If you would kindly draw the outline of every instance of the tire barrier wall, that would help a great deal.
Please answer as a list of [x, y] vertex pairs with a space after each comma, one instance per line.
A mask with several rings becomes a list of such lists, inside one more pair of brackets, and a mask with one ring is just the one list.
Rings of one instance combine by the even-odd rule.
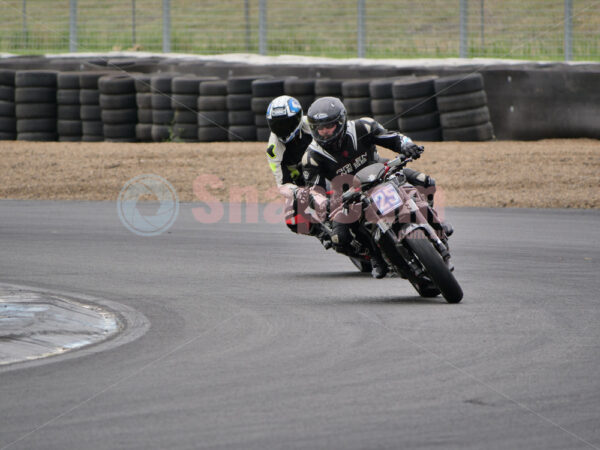
[[[600, 64], [516, 64], [510, 65], [413, 67], [334, 65], [255, 65], [217, 61], [194, 61], [162, 58], [84, 60], [25, 57], [0, 60], [0, 139], [50, 139], [91, 141], [104, 139], [133, 141], [164, 140], [199, 141], [232, 140], [264, 140], [268, 129], [260, 111], [269, 99], [281, 94], [281, 80], [284, 93], [301, 99], [306, 107], [316, 97], [328, 95], [342, 97], [350, 117], [373, 116], [390, 129], [398, 129], [418, 140], [460, 140], [572, 138], [585, 137], [600, 138], [597, 118], [600, 114]], [[105, 106], [107, 113], [111, 121], [119, 120], [120, 130], [113, 130], [115, 123], [103, 121], [99, 103], [98, 78], [108, 73], [128, 76], [146, 78], [146, 88], [135, 87], [128, 95], [136, 100], [127, 107]], [[173, 78], [181, 77], [199, 80], [196, 110], [191, 106], [196, 87], [181, 88], [192, 94], [173, 91]], [[165, 79], [160, 93], [147, 91], [153, 78]], [[417, 84], [428, 78], [434, 89], [430, 94], [417, 90]], [[255, 80], [273, 80], [272, 94], [266, 86], [254, 92]], [[106, 123], [112, 136], [128, 127], [127, 137], [103, 136]], [[79, 89], [80, 115], [76, 114], [75, 89]], [[35, 73], [45, 73], [43, 81], [31, 81]], [[168, 97], [163, 106], [153, 95]], [[74, 73], [79, 73], [79, 88], [75, 88]], [[180, 124], [181, 132], [173, 131], [174, 124]], [[408, 91], [399, 86], [414, 83]], [[27, 117], [34, 110], [41, 117]], [[173, 102], [173, 96], [182, 96], [181, 101]], [[198, 120], [194, 123], [190, 119], [195, 112]], [[56, 79], [53, 85], [47, 77]], [[194, 139], [194, 124], [198, 133]]]

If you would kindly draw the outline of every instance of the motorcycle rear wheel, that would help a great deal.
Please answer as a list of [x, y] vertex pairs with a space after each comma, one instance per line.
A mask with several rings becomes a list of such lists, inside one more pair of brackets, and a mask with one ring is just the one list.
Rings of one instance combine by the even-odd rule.
[[463, 297], [463, 291], [450, 270], [440, 255], [429, 240], [421, 235], [414, 236], [412, 232], [410, 235], [405, 238], [405, 243], [416, 257], [448, 303], [457, 303], [461, 301]]

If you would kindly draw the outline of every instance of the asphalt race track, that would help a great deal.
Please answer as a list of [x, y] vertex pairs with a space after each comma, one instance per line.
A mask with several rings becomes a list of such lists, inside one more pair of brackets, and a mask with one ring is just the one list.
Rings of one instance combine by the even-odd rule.
[[395, 278], [376, 280], [358, 272], [346, 258], [323, 249], [315, 238], [293, 235], [281, 223], [197, 223], [188, 204], [182, 204], [177, 221], [167, 233], [153, 237], [136, 236], [120, 223], [114, 203], [1, 201], [0, 206], [0, 283], [103, 299], [135, 310], [149, 321], [149, 329], [139, 337], [100, 351], [78, 351], [36, 362], [0, 368], [0, 449], [402, 449], [600, 449], [600, 211], [489, 209], [450, 209], [445, 212], [457, 231], [451, 240], [457, 277], [466, 294], [461, 304], [449, 305], [442, 299], [420, 299], [408, 282]]

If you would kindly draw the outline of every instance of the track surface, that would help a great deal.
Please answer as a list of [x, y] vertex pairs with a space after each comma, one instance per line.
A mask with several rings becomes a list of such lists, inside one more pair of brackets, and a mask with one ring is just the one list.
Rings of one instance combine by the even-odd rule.
[[179, 218], [168, 234], [150, 238], [133, 235], [119, 223], [114, 203], [40, 202], [1, 201], [0, 206], [0, 282], [85, 294], [119, 302], [143, 313], [151, 322], [149, 331], [139, 339], [115, 348], [78, 357], [47, 359], [45, 364], [0, 369], [0, 449], [73, 449], [318, 448], [571, 449], [600, 447], [600, 313], [598, 292], [600, 287], [600, 211], [448, 209], [447, 215], [457, 231], [451, 240], [457, 277], [466, 292], [462, 304], [448, 305], [441, 299], [420, 299], [405, 280], [390, 278], [375, 280], [356, 272], [348, 260], [322, 248], [314, 238], [293, 235], [282, 224], [200, 224], [194, 221], [189, 205], [182, 205]]

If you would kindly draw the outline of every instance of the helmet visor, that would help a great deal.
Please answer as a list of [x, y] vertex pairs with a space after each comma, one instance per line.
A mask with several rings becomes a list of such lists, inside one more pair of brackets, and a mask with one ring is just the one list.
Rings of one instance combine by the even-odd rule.
[[270, 129], [282, 142], [287, 143], [293, 138], [300, 127], [301, 121], [301, 116], [294, 116], [292, 117], [287, 117], [273, 118], [268, 120]]

